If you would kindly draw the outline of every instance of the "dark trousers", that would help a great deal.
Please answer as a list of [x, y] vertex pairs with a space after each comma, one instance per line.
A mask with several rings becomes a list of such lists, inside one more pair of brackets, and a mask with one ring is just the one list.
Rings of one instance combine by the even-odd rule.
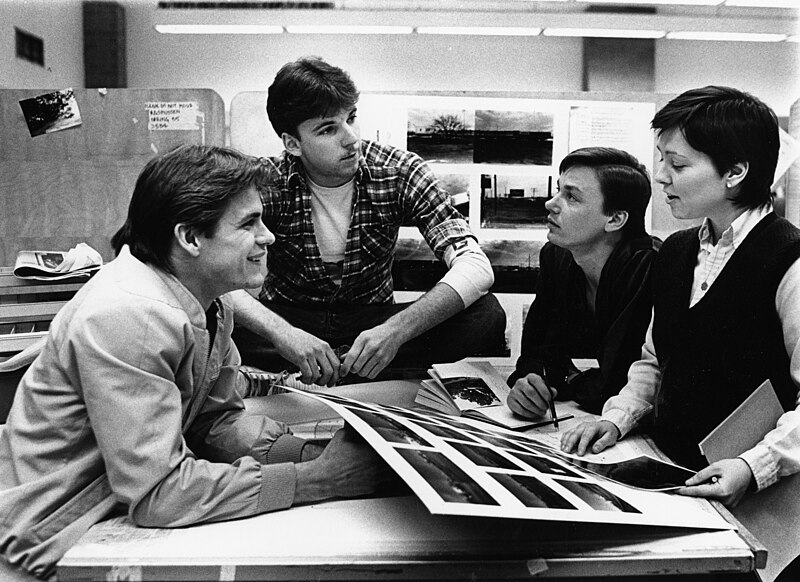
[[[403, 345], [385, 373], [380, 375], [379, 379], [425, 376], [428, 368], [434, 363], [453, 362], [468, 356], [505, 356], [508, 352], [505, 340], [506, 317], [503, 308], [492, 294], [487, 294], [464, 310]], [[266, 302], [265, 306], [294, 325], [329, 343], [331, 347], [350, 346], [361, 332], [381, 324], [393, 315], [408, 307], [411, 303], [337, 306], [331, 309]], [[271, 343], [242, 327], [237, 326], [232, 336], [241, 354], [243, 363], [273, 372], [284, 370], [295, 371], [297, 368], [281, 357]]]

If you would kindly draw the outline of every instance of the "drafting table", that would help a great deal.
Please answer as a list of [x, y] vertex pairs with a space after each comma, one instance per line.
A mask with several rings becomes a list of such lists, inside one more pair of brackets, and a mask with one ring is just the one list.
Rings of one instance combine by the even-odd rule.
[[[602, 524], [545, 523], [532, 521], [431, 515], [414, 495], [339, 501], [309, 505], [235, 521], [172, 530], [135, 528], [124, 517], [96, 524], [60, 562], [58, 572], [60, 581], [91, 580], [306, 580], [501, 579], [568, 578], [584, 580], [618, 579], [635, 580], [657, 575], [680, 580], [756, 580], [755, 569], [764, 565], [766, 553], [746, 531], [706, 531], [641, 527], [617, 528]], [[249, 400], [247, 411], [293, 422], [326, 415], [315, 403], [305, 408], [295, 406], [301, 395], [289, 394]], [[343, 395], [386, 403], [410, 406], [417, 390], [415, 380], [385, 382], [385, 386], [347, 387]]]

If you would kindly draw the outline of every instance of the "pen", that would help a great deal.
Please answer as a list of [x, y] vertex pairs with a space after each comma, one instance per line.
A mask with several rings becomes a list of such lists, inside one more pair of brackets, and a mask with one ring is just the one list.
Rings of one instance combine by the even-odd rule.
[[558, 420], [556, 414], [555, 404], [555, 400], [549, 381], [546, 367], [543, 367], [543, 379], [547, 388], [550, 397], [550, 401], [549, 406], [553, 424], [556, 430], [559, 430], [558, 424]]

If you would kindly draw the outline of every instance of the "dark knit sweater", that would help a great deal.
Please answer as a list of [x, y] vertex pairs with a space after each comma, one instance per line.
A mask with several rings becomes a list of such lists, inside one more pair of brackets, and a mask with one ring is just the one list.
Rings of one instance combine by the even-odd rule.
[[[619, 242], [603, 268], [595, 299], [595, 314], [591, 312], [586, 297], [586, 278], [569, 251], [548, 243], [540, 251], [536, 296], [523, 327], [521, 353], [514, 372], [507, 381], [511, 386], [520, 378], [532, 372], [541, 375], [546, 366], [549, 382], [559, 391], [559, 399], [574, 399], [589, 411], [599, 413], [605, 400], [625, 386], [629, 365], [639, 358], [651, 315], [652, 299], [650, 280], [651, 269], [661, 241], [649, 236]], [[580, 374], [567, 383], [566, 379], [573, 358], [597, 359], [600, 367]]]
[[790, 361], [784, 345], [781, 322], [775, 308], [776, 290], [787, 270], [800, 255], [800, 230], [772, 212], [758, 223], [739, 246], [704, 297], [689, 309], [693, 275], [699, 249], [698, 228], [678, 232], [666, 240], [656, 262], [653, 276], [654, 304], [653, 340], [662, 375], [661, 384], [655, 404], [653, 436], [659, 448], [679, 464], [698, 469], [707, 464], [697, 444], [766, 379], [770, 379], [785, 410], [794, 409], [797, 391], [790, 377]]

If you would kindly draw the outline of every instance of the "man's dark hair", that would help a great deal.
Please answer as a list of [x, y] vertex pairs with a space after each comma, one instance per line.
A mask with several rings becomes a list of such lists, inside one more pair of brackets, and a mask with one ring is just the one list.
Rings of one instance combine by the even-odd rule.
[[197, 234], [209, 237], [215, 233], [217, 225], [231, 198], [253, 185], [259, 188], [266, 180], [266, 169], [258, 160], [230, 148], [213, 146], [182, 145], [149, 161], [138, 177], [129, 206], [126, 221], [110, 240], [115, 253], [119, 254], [123, 245], [129, 245], [133, 256], [146, 263], [154, 265], [168, 272], [172, 272], [170, 261], [175, 225], [185, 223]]
[[560, 162], [559, 171], [560, 175], [572, 167], [588, 167], [593, 169], [598, 180], [603, 198], [603, 211], [607, 216], [616, 211], [627, 211], [628, 218], [622, 232], [624, 238], [631, 238], [646, 234], [645, 221], [645, 212], [651, 196], [651, 181], [646, 168], [632, 155], [619, 149], [604, 147], [584, 147], [571, 152]]
[[660, 134], [667, 130], [679, 129], [690, 146], [710, 158], [720, 176], [738, 163], [749, 162], [749, 168], [739, 190], [730, 199], [735, 206], [743, 208], [758, 208], [770, 202], [772, 196], [770, 190], [774, 177], [780, 144], [778, 120], [772, 109], [754, 96], [734, 88], [719, 86], [708, 86], [687, 91], [676, 97], [655, 114], [650, 126]]
[[340, 68], [331, 65], [318, 57], [304, 57], [284, 65], [278, 72], [272, 84], [269, 88], [266, 108], [268, 117], [275, 131], [280, 138], [285, 132], [297, 138], [297, 127], [306, 120], [331, 115], [342, 109], [355, 106], [359, 98], [359, 92], [348, 74]]

